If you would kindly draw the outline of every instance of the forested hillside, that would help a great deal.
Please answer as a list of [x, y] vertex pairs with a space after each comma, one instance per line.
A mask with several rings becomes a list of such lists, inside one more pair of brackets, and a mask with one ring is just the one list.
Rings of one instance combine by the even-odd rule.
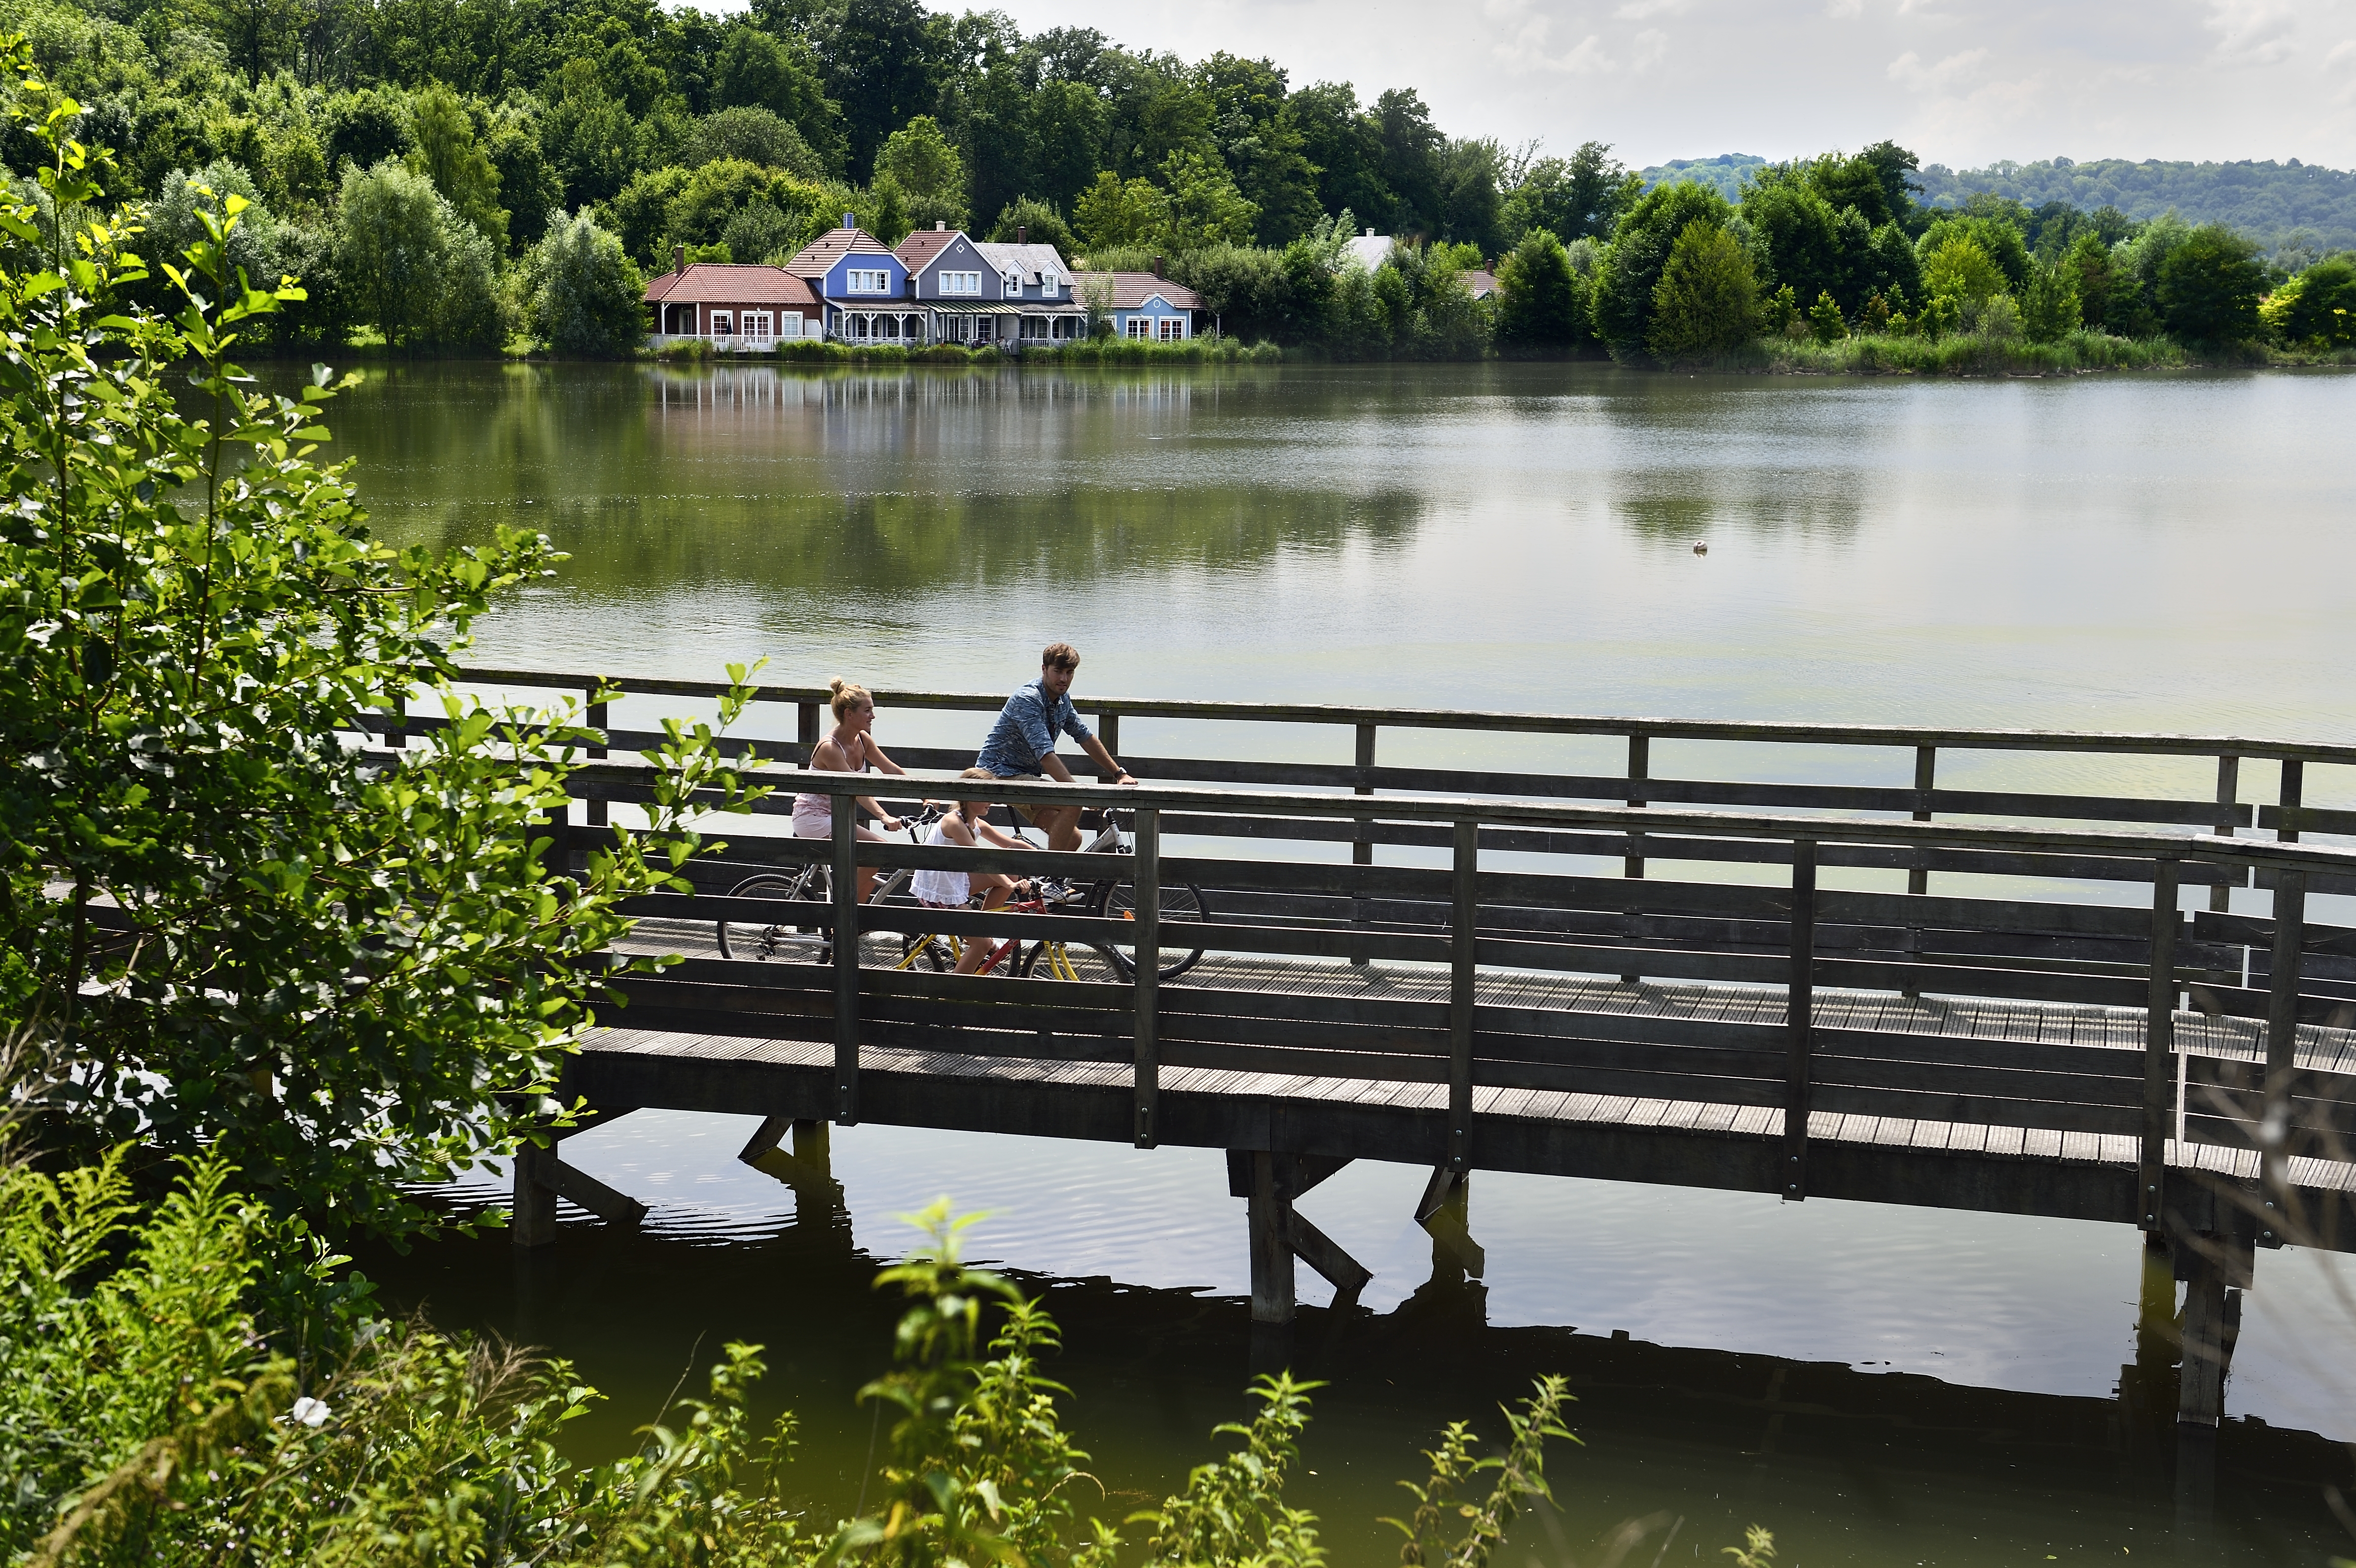
[[[2344, 344], [2343, 259], [2295, 284], [2324, 242], [2271, 258], [2186, 200], [2105, 184], [2039, 203], [1982, 191], [1953, 206], [1953, 177], [1890, 142], [1777, 165], [1734, 154], [1636, 173], [1568, 126], [1558, 154], [1448, 133], [1409, 83], [1297, 82], [1269, 59], [1135, 50], [1088, 27], [1024, 34], [1001, 12], [928, 10], [919, 0], [759, 0], [734, 15], [629, 0], [0, 0], [0, 27], [24, 33], [45, 76], [36, 99], [73, 99], [72, 134], [102, 148], [101, 193], [136, 217], [143, 253], [170, 258], [204, 235], [202, 209], [234, 195], [249, 203], [230, 252], [252, 278], [298, 277], [305, 295], [262, 327], [282, 347], [497, 351], [527, 342], [564, 353], [634, 354], [645, 339], [644, 274], [675, 260], [780, 262], [851, 214], [886, 244], [936, 223], [1001, 240], [1023, 231], [1100, 271], [1158, 268], [1196, 291], [1215, 333], [1349, 359], [1607, 350], [1624, 360], [1679, 361], [1863, 335], [1903, 339], [1947, 364], [1954, 339], [2062, 345], [2101, 365], [2196, 345]], [[2235, 208], [2241, 227], [2308, 221], [2348, 177], [2305, 170], [2313, 201]], [[16, 191], [28, 200], [40, 148], [20, 126], [5, 149]], [[1398, 238], [1387, 255], [1359, 256], [1345, 242], [1365, 230]], [[130, 302], [160, 308], [169, 290], [152, 274]], [[1494, 271], [1494, 295], [1476, 300], [1465, 275]]]

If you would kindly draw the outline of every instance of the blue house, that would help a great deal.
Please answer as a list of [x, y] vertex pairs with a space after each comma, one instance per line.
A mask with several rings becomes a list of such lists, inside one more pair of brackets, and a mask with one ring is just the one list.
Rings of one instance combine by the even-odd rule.
[[819, 238], [787, 263], [785, 270], [803, 279], [820, 301], [825, 337], [855, 343], [884, 342], [914, 346], [926, 341], [924, 311], [911, 294], [909, 268], [892, 250], [856, 226], [854, 214], [845, 213], [843, 225]]
[[1084, 300], [1092, 290], [1103, 290], [1111, 315], [1115, 335], [1123, 338], [1163, 342], [1185, 341], [1194, 336], [1195, 316], [1203, 307], [1198, 295], [1153, 273], [1091, 273], [1078, 274], [1076, 288]]

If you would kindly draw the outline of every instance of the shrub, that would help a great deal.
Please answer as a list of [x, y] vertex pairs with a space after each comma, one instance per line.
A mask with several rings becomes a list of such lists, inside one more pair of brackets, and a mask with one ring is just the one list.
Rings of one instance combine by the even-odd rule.
[[1675, 245], [1696, 221], [1719, 228], [1732, 217], [1732, 209], [1714, 190], [1687, 180], [1660, 185], [1644, 195], [1624, 216], [1598, 268], [1590, 302], [1593, 330], [1610, 348], [1615, 359], [1629, 360], [1644, 355], [1650, 344], [1658, 286]]
[[1587, 311], [1583, 287], [1559, 239], [1545, 228], [1532, 228], [1499, 265], [1496, 311], [1498, 338], [1508, 343], [1527, 348], [1566, 349], [1585, 336]]
[[2262, 320], [2277, 337], [2289, 344], [2330, 349], [2356, 346], [2356, 256], [2341, 255], [2321, 260], [2275, 292], [2261, 307]]
[[1848, 336], [1847, 325], [1839, 306], [1828, 291], [1823, 291], [1807, 313], [1812, 336], [1820, 343], [1830, 343]]
[[2170, 335], [2189, 343], [2225, 343], [2254, 338], [2259, 328], [2258, 305], [2265, 291], [2265, 274], [2254, 242], [2216, 223], [2196, 228], [2170, 251], [2159, 268], [2158, 299], [2161, 316]]
[[426, 177], [389, 158], [368, 169], [348, 169], [339, 198], [336, 270], [358, 317], [380, 328], [389, 346], [498, 348], [509, 335], [511, 316], [499, 282], [499, 257], [490, 240], [436, 191]]
[[1949, 233], [1941, 243], [1926, 252], [1922, 270], [1922, 288], [1929, 297], [1952, 299], [1958, 305], [1985, 300], [2007, 290], [2007, 275], [1976, 238], [1967, 233]]

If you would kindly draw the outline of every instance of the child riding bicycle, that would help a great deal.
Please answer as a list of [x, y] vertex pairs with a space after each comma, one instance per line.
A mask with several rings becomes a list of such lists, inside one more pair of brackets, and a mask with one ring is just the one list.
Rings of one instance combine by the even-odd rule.
[[[926, 868], [916, 873], [910, 891], [926, 908], [954, 909], [969, 908], [978, 896], [984, 912], [1000, 910], [1017, 893], [1029, 899], [1036, 895], [1028, 884], [1001, 873], [947, 871]], [[926, 843], [971, 848], [988, 845], [1012, 849], [1030, 846], [988, 822], [991, 802], [983, 800], [958, 801], [935, 822]], [[979, 972], [993, 944], [977, 939], [963, 943], [954, 973]], [[994, 781], [995, 776], [983, 768], [964, 769], [962, 778]]]

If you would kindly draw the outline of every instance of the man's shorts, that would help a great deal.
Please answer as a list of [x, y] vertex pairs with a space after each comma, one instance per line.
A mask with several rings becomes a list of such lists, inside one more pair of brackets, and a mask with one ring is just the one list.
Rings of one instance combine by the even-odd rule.
[[[1040, 825], [1037, 813], [1043, 811], [1056, 811], [1065, 809], [1059, 806], [1025, 803], [1012, 803], [1011, 808], [1022, 821], [1034, 827]], [[1034, 782], [1047, 781], [1043, 775], [1033, 773], [1005, 776], [1004, 781]]]

